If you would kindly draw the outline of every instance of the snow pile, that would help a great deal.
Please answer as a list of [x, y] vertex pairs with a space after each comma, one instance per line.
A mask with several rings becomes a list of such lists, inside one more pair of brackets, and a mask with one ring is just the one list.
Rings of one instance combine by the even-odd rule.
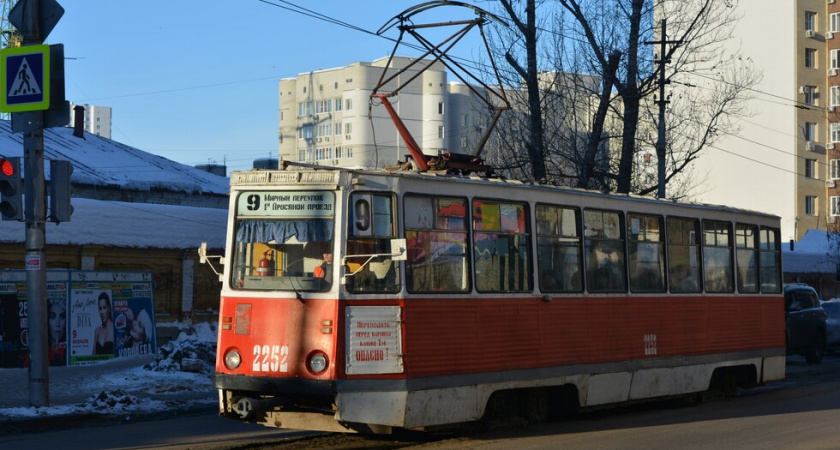
[[[212, 408], [218, 400], [209, 375], [214, 370], [216, 330], [216, 323], [199, 323], [194, 326], [176, 323], [179, 333], [178, 338], [159, 348], [157, 355], [145, 355], [141, 357], [119, 358], [93, 365], [60, 367], [51, 368], [50, 385], [51, 405], [46, 407], [27, 407], [27, 394], [15, 392], [0, 397], [0, 428], [4, 421], [23, 418], [94, 414], [126, 414], [130, 415], [155, 414], [166, 411], [199, 408]], [[22, 385], [26, 382], [27, 369], [0, 369], [0, 379], [9, 386]], [[184, 372], [184, 366], [191, 366], [194, 370]]]
[[91, 397], [78, 407], [95, 411], [101, 411], [108, 410], [109, 413], [115, 410], [127, 410], [142, 403], [136, 396], [130, 395], [121, 389], [108, 392], [102, 392], [99, 394]]
[[203, 322], [194, 326], [182, 329], [177, 338], [159, 347], [154, 361], [145, 365], [144, 369], [153, 371], [166, 372], [190, 372], [204, 374], [209, 374], [214, 372], [216, 352], [216, 324]]

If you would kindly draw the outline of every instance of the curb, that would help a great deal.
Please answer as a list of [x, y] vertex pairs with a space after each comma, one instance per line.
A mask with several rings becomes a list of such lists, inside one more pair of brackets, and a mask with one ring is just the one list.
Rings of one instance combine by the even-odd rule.
[[210, 414], [217, 412], [218, 406], [214, 403], [194, 404], [172, 409], [152, 412], [146, 411], [137, 412], [129, 411], [118, 413], [114, 412], [50, 415], [31, 417], [0, 417], [0, 436], [49, 431], [72, 428], [87, 427], [144, 421], [150, 421], [161, 420], [179, 416]]

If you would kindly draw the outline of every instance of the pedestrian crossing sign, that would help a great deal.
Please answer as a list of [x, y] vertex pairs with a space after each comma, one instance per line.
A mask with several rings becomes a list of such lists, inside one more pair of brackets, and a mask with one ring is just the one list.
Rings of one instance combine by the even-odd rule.
[[30, 46], [7, 48], [0, 50], [0, 102], [0, 112], [18, 112], [44, 110], [49, 109], [50, 91], [49, 45], [36, 45]]

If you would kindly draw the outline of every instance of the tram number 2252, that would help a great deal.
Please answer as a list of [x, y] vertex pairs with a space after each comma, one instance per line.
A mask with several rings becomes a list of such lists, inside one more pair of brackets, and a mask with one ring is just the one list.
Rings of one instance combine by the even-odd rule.
[[252, 372], [288, 372], [288, 365], [289, 347], [285, 345], [255, 345], [253, 349], [253, 357]]

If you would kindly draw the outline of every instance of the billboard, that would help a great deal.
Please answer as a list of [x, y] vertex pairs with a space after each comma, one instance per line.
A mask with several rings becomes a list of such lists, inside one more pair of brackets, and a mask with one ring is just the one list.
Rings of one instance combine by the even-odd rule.
[[[156, 341], [151, 272], [55, 271], [47, 271], [48, 334], [49, 340], [49, 364], [55, 366], [87, 364], [115, 358], [156, 353]], [[27, 367], [29, 359], [28, 326], [25, 271], [4, 271], [0, 276], [0, 367]]]

